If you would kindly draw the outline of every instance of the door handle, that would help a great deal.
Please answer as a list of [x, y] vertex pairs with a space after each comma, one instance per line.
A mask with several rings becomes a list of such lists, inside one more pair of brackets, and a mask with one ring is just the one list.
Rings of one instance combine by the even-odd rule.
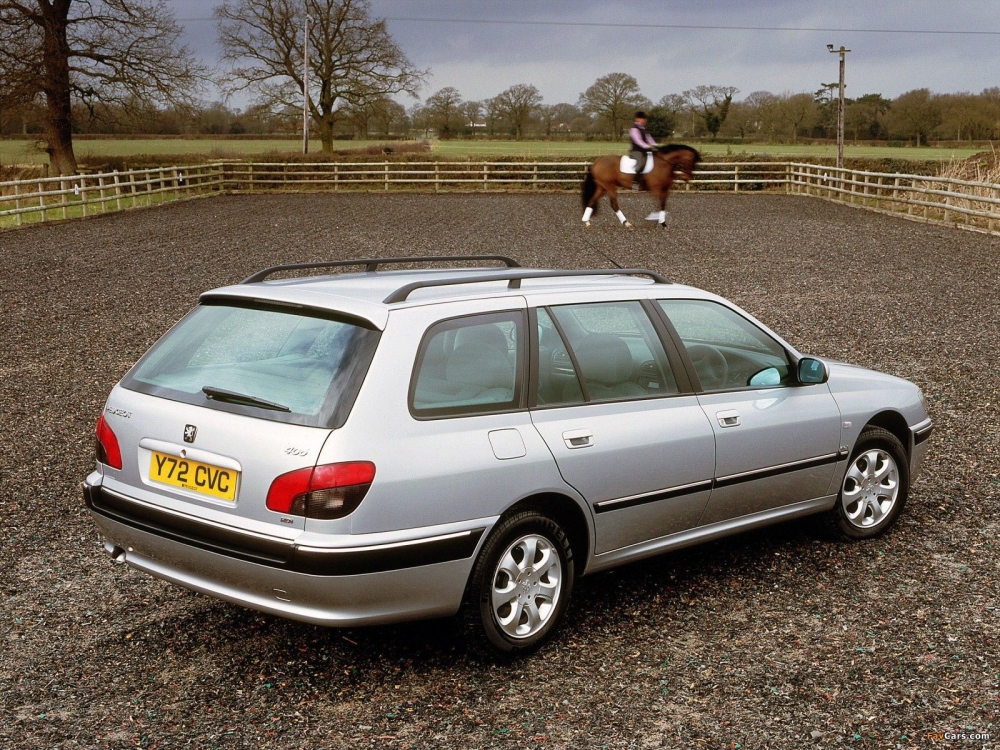
[[574, 449], [589, 447], [594, 446], [593, 433], [587, 429], [578, 429], [564, 432], [562, 435], [567, 448]]
[[720, 427], [724, 428], [738, 426], [741, 424], [741, 420], [739, 412], [735, 410], [728, 410], [724, 411], [721, 411], [716, 414]]

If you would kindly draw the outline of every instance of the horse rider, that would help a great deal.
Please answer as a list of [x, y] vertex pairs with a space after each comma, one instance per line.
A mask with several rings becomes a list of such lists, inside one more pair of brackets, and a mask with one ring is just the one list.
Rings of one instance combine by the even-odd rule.
[[637, 111], [633, 124], [629, 132], [631, 143], [630, 157], [636, 161], [632, 190], [639, 190], [648, 153], [659, 146], [646, 130], [647, 117], [645, 111]]

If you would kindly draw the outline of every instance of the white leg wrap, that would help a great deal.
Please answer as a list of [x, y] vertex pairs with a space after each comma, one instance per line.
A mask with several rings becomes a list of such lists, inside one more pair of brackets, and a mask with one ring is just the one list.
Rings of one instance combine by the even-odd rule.
[[666, 211], [662, 209], [659, 213], [659, 223], [662, 224], [666, 222]]
[[582, 221], [586, 222], [590, 220], [594, 209], [591, 207], [587, 207], [584, 211]]
[[617, 212], [616, 210], [616, 215], [622, 224], [626, 223], [627, 219], [624, 213], [620, 210], [618, 210]]

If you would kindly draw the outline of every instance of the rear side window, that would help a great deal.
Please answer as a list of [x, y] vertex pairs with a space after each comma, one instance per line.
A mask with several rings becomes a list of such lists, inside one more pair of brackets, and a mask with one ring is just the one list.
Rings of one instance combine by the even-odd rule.
[[421, 344], [411, 385], [410, 406], [414, 415], [423, 417], [464, 415], [520, 408], [523, 359], [524, 325], [522, 312], [506, 312], [457, 318], [436, 324], [427, 331]]
[[157, 343], [121, 382], [125, 388], [180, 401], [282, 422], [336, 428], [344, 422], [365, 375], [380, 334], [355, 320], [266, 305], [205, 304], [198, 307]]
[[[572, 367], [581, 381], [572, 380], [564, 386], [557, 402], [588, 401], [617, 401], [676, 394], [679, 390], [665, 353], [648, 316], [640, 303], [634, 301], [552, 307], [551, 312], [569, 347], [567, 354], [573, 361]], [[567, 370], [560, 360], [560, 352], [555, 351], [551, 360], [553, 369]], [[540, 381], [544, 374], [542, 365], [546, 364], [540, 356]], [[559, 372], [553, 372], [549, 380], [554, 380]], [[540, 327], [544, 318], [539, 314]]]

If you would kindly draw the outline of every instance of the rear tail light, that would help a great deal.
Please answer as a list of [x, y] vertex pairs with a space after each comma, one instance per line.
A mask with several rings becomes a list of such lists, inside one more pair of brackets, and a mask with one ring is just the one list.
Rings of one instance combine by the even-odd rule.
[[113, 468], [122, 470], [122, 461], [120, 447], [116, 436], [107, 423], [102, 414], [99, 418], [96, 429], [96, 456], [98, 461]]
[[317, 519], [338, 519], [350, 514], [361, 504], [375, 476], [375, 464], [368, 462], [347, 462], [315, 466], [290, 472], [277, 477], [270, 486], [266, 501], [266, 507], [275, 512]]

